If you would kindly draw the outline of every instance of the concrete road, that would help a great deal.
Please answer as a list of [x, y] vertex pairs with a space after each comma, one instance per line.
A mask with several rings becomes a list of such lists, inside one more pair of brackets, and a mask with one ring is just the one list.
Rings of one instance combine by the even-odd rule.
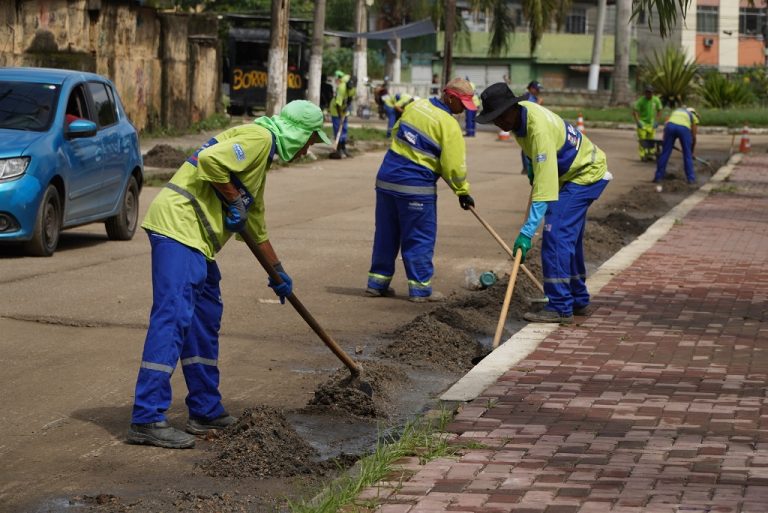
[[[53, 504], [74, 494], [137, 493], [158, 489], [188, 473], [199, 451], [171, 451], [126, 445], [122, 440], [129, 421], [133, 390], [151, 301], [150, 248], [143, 231], [130, 242], [108, 242], [102, 224], [66, 231], [53, 258], [29, 258], [4, 248], [0, 254], [0, 382], [3, 389], [0, 432], [0, 511], [36, 511], [41, 504]], [[363, 297], [373, 235], [374, 179], [383, 151], [340, 161], [321, 160], [312, 164], [276, 169], [269, 176], [267, 191], [267, 219], [273, 243], [292, 277], [296, 293], [326, 329], [349, 351], [361, 345], [366, 356], [377, 348], [378, 336], [432, 307], [406, 302], [407, 285], [400, 265], [393, 285], [400, 295], [397, 299], [367, 299]], [[257, 404], [294, 408], [304, 405], [319, 382], [340, 365], [289, 305], [280, 306], [266, 283], [266, 277], [244, 244], [232, 241], [219, 255], [225, 311], [221, 336], [222, 393], [232, 414]], [[483, 132], [467, 142], [470, 179], [478, 210], [510, 243], [517, 232], [530, 189], [520, 172], [519, 148], [512, 142], [498, 142], [493, 132]], [[435, 288], [447, 293], [462, 289], [466, 268], [507, 270], [507, 257], [471, 214], [460, 209], [456, 198], [441, 185]], [[607, 152], [615, 180], [603, 196], [606, 203], [637, 184], [650, 182], [654, 165], [638, 162], [633, 131], [595, 130], [587, 134]], [[170, 419], [178, 425], [186, 420], [181, 372], [174, 376], [175, 395]], [[701, 136], [698, 156], [729, 148], [730, 136]], [[142, 216], [158, 189], [146, 188], [141, 195]], [[753, 151], [763, 151], [768, 137], [753, 137]]]

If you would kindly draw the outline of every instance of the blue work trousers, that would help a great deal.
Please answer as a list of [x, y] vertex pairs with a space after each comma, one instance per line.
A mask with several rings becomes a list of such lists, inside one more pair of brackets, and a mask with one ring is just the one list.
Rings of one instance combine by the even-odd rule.
[[387, 138], [391, 137], [392, 128], [393, 128], [397, 120], [397, 114], [395, 108], [387, 105], [383, 106], [387, 116], [387, 132], [386, 134]]
[[586, 285], [586, 270], [583, 251], [583, 240], [587, 210], [594, 200], [598, 198], [608, 184], [608, 180], [601, 180], [591, 185], [578, 185], [568, 181], [560, 190], [558, 202], [548, 202], [548, 209], [545, 216], [542, 243], [542, 268], [545, 293], [549, 300], [546, 308], [567, 316], [572, 314], [573, 309], [588, 306], [590, 298]]
[[476, 112], [469, 110], [465, 110], [465, 131], [467, 137], [474, 137], [476, 134]]
[[151, 233], [153, 302], [135, 393], [132, 422], [139, 424], [163, 421], [172, 399], [170, 379], [180, 358], [188, 392], [186, 402], [190, 417], [209, 420], [225, 414], [219, 391], [218, 336], [223, 309], [219, 284], [221, 277], [216, 261], [207, 261], [203, 254], [170, 238]]
[[662, 150], [657, 162], [657, 168], [654, 181], [659, 181], [665, 178], [667, 165], [677, 138], [681, 143], [681, 147], [686, 178], [688, 182], [694, 182], [696, 178], [694, 170], [692, 147], [692, 134], [689, 128], [671, 123], [667, 123], [664, 130]]
[[400, 197], [377, 190], [376, 194], [375, 229], [371, 267], [369, 272], [368, 287], [380, 290], [387, 290], [395, 271], [395, 262], [398, 252], [402, 254], [406, 275], [408, 279], [410, 296], [430, 296], [432, 292], [431, 281], [434, 271], [433, 258], [437, 232], [437, 208], [436, 199], [426, 201]]
[[[341, 127], [342, 132], [339, 140], [339, 144], [347, 142], [348, 120], [348, 113], [344, 117], [343, 125]], [[332, 116], [331, 118], [333, 130], [334, 140], [337, 136], [340, 125], [341, 118], [337, 116]]]

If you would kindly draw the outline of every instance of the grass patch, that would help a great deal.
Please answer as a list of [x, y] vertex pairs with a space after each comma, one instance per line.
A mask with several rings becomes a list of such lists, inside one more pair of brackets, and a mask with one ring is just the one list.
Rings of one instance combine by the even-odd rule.
[[721, 185], [717, 187], [711, 188], [711, 192], [715, 194], [732, 194], [738, 192], [738, 186], [731, 184], [726, 185]]
[[452, 416], [450, 412], [443, 410], [437, 416], [420, 418], [405, 425], [399, 435], [390, 435], [379, 441], [372, 454], [361, 459], [355, 467], [358, 471], [354, 474], [346, 474], [333, 482], [314, 500], [288, 504], [292, 513], [332, 513], [351, 510], [350, 505], [354, 505], [364, 511], [374, 509], [377, 501], [373, 499], [357, 500], [357, 496], [367, 487], [383, 479], [390, 481], [405, 480], [409, 475], [395, 468], [395, 462], [402, 457], [418, 457], [421, 464], [440, 457], [452, 456], [468, 446], [449, 443], [443, 431]]
[[348, 127], [348, 137], [354, 140], [361, 141], [387, 141], [386, 130], [370, 127]]
[[[701, 115], [701, 126], [723, 126], [731, 128], [741, 128], [746, 122], [752, 127], [768, 127], [768, 109], [752, 108], [746, 108], [720, 109], [697, 108], [697, 112]], [[593, 108], [566, 108], [552, 107], [551, 109], [563, 118], [574, 123], [581, 112], [587, 124], [591, 121], [625, 123], [633, 124], [632, 109], [627, 107]], [[668, 108], [663, 111], [662, 119], [666, 119], [671, 112]]]
[[193, 124], [188, 127], [183, 129], [179, 129], [162, 127], [150, 130], [143, 131], [140, 135], [140, 139], [147, 139], [165, 137], [174, 137], [178, 136], [198, 133], [211, 130], [220, 130], [229, 127], [232, 123], [232, 119], [228, 115], [221, 113], [215, 113], [209, 117]]

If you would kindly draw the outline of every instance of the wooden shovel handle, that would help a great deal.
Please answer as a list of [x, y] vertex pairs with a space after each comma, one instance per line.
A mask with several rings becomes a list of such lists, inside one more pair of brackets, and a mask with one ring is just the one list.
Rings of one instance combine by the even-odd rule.
[[519, 268], [520, 268], [522, 259], [522, 250], [518, 249], [514, 261], [501, 311], [493, 341], [493, 349], [495, 349], [499, 346], [510, 304]]
[[[320, 325], [296, 296], [293, 292], [287, 298], [291, 304], [299, 314], [325, 344], [342, 362], [351, 372], [354, 378], [361, 374], [362, 370], [361, 366], [352, 359]], [[258, 244], [247, 230], [240, 233], [249, 248], [272, 280], [279, 284], [283, 282], [282, 278], [267, 259], [263, 251], [259, 248]]]

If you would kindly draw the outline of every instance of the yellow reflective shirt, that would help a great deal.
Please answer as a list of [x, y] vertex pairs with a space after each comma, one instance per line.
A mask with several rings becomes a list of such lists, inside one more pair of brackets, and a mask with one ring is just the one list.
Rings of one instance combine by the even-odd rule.
[[273, 134], [261, 125], [249, 124], [231, 128], [219, 134], [197, 153], [197, 166], [193, 165], [194, 157], [190, 157], [177, 171], [166, 186], [160, 191], [151, 204], [141, 226], [145, 229], [167, 236], [185, 245], [200, 250], [210, 261], [233, 234], [225, 229], [223, 205], [211, 183], [230, 183], [230, 173], [241, 182], [254, 200], [248, 209], [247, 228], [258, 243], [268, 240], [264, 215], [265, 211], [263, 200], [266, 174], [268, 170], [273, 146]]
[[679, 108], [672, 112], [668, 120], [668, 124], [669, 123], [685, 127], [691, 129], [693, 125], [697, 125], [699, 122], [698, 116], [695, 115], [684, 108]]
[[531, 161], [534, 178], [533, 182], [532, 201], [556, 201], [559, 197], [559, 190], [567, 181], [582, 185], [588, 185], [603, 179], [607, 170], [606, 155], [584, 135], [579, 132], [575, 127], [544, 107], [529, 101], [521, 101], [522, 126], [514, 135], [523, 152]]

